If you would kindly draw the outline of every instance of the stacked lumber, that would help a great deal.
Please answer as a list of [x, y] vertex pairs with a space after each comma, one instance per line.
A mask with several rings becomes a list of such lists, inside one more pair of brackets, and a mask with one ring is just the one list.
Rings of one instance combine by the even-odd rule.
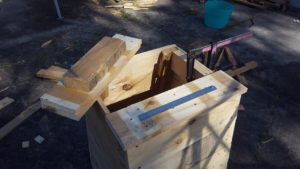
[[113, 38], [105, 37], [90, 50], [64, 74], [62, 79], [63, 85], [59, 84], [56, 84], [51, 91], [45, 94], [41, 98], [41, 104], [42, 108], [46, 109], [68, 118], [75, 120], [79, 120], [97, 99], [106, 89], [111, 80], [120, 72], [122, 68], [139, 48], [142, 40], [116, 34]]

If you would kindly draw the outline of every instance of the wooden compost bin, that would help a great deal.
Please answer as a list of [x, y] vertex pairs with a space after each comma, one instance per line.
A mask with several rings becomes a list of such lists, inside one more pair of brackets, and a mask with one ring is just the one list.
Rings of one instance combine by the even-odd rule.
[[[173, 169], [190, 168], [223, 169], [227, 168], [227, 163], [229, 156], [237, 112], [241, 97], [248, 89], [236, 81], [222, 71], [212, 72], [200, 63], [196, 61], [195, 66], [195, 76], [197, 79], [191, 82], [187, 83], [185, 79], [186, 73], [186, 65], [184, 60], [186, 53], [174, 45], [164, 47], [135, 55], [122, 70], [122, 71], [110, 84], [108, 88], [109, 93], [102, 96], [104, 105], [94, 104], [89, 110], [86, 115], [86, 121], [91, 161], [93, 169]], [[163, 112], [145, 121], [139, 120], [138, 115], [163, 105], [211, 85], [215, 86], [216, 90]], [[152, 74], [154, 66], [157, 62], [160, 54], [163, 50], [171, 48], [173, 50], [171, 62], [171, 70], [167, 75], [166, 83], [163, 87], [158, 89], [153, 88]]]

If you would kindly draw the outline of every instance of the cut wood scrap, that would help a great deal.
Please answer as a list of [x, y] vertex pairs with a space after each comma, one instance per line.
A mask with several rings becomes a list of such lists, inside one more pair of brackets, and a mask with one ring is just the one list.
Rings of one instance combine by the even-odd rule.
[[35, 103], [19, 114], [19, 115], [9, 122], [4, 126], [0, 129], [0, 140], [2, 139], [14, 129], [17, 127], [24, 121], [39, 109], [40, 109], [40, 102], [37, 102]]
[[125, 51], [126, 45], [125, 47], [125, 42], [119, 39], [109, 37], [105, 37], [99, 42], [91, 49], [78, 61], [72, 66], [68, 72], [64, 75], [63, 80], [65, 87], [88, 92], [92, 90], [96, 86], [98, 82], [102, 80], [106, 74], [112, 67], [120, 57]]
[[3, 98], [5, 99], [0, 100], [0, 110], [12, 103], [14, 102], [14, 99], [7, 97]]
[[140, 49], [142, 42], [142, 40], [140, 39], [135, 38], [119, 34], [116, 34], [112, 37], [118, 39], [125, 41], [126, 49], [124, 55], [129, 56], [127, 57], [131, 57], [136, 54], [139, 49]]
[[253, 61], [251, 61], [247, 63], [246, 62], [245, 66], [238, 68], [234, 70], [230, 69], [232, 70], [227, 70], [226, 73], [233, 77], [244, 73], [248, 71], [257, 67], [257, 62]]
[[[130, 55], [138, 50], [139, 45], [141, 42], [141, 40], [136, 40], [132, 41], [128, 40], [131, 37], [121, 36], [121, 34], [119, 38], [125, 39], [124, 45], [128, 44], [124, 50], [126, 55], [121, 55], [119, 58], [110, 69], [104, 76], [96, 85], [90, 92], [84, 92], [79, 90], [75, 90], [61, 85], [55, 85], [53, 89], [49, 92], [45, 94], [41, 97], [41, 102], [42, 108], [47, 109], [62, 116], [75, 120], [79, 120], [94, 103], [97, 99], [99, 103], [103, 101], [99, 98], [102, 93], [106, 91], [109, 84], [115, 77], [115, 76], [119, 74], [123, 68], [128, 62], [130, 59]], [[128, 48], [131, 46], [133, 48]]]
[[36, 74], [37, 77], [43, 78], [51, 80], [55, 80], [57, 81], [62, 80], [63, 77], [68, 70], [57, 66], [51, 66], [47, 69], [40, 69]]
[[[132, 57], [132, 58], [128, 63], [123, 69], [121, 73], [109, 84], [109, 93], [108, 97], [104, 98], [103, 97], [105, 105], [109, 105], [120, 101], [133, 96], [150, 90], [151, 84], [152, 75], [154, 66], [157, 62], [158, 57], [162, 50], [174, 47], [177, 45], [168, 45], [163, 47], [140, 53]], [[128, 86], [133, 86], [129, 89]]]

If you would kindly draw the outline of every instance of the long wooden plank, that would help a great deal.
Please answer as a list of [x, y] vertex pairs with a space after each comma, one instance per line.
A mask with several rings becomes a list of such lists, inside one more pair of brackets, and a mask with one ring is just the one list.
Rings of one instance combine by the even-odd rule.
[[[240, 95], [246, 92], [247, 88], [237, 82], [221, 70], [212, 74], [196, 80], [186, 84], [150, 98], [129, 106], [107, 116], [109, 122], [119, 137], [124, 149], [127, 149], [133, 146], [144, 142], [152, 138], [158, 134], [167, 130], [169, 130], [181, 121], [192, 118], [199, 115], [199, 113], [204, 113], [212, 107], [217, 105], [236, 95]], [[201, 99], [196, 99], [186, 103], [160, 114], [149, 120], [149, 124], [142, 122], [137, 117], [142, 113], [170, 102], [193, 92], [210, 85], [214, 85], [217, 89], [217, 90], [201, 97]]]
[[[130, 59], [130, 54], [128, 55], [123, 55], [119, 57], [119, 58], [111, 68], [109, 72], [105, 74], [105, 75], [95, 86], [92, 91], [88, 92], [84, 92], [65, 87], [61, 85], [55, 85], [51, 91], [45, 94], [41, 98], [41, 102], [42, 108], [47, 109], [53, 112], [68, 118], [75, 120], [80, 120], [81, 118], [92, 105], [95, 101], [102, 102], [99, 98], [102, 93], [106, 90], [110, 82], [120, 73], [123, 68], [128, 62]], [[136, 48], [131, 48], [131, 50], [127, 49], [125, 50], [129, 53], [136, 52], [139, 45], [135, 45], [131, 44]], [[140, 40], [137, 40], [136, 43], [140, 44]]]
[[114, 64], [125, 51], [126, 45], [125, 47], [125, 42], [119, 39], [107, 37], [105, 37], [99, 42], [90, 50], [78, 61], [74, 64], [71, 68], [64, 76], [63, 80], [65, 87], [76, 89], [89, 92], [96, 86], [99, 81], [104, 78], [105, 74], [109, 71]]
[[37, 102], [35, 103], [22, 112], [12, 120], [0, 129], [0, 140], [4, 138], [7, 135], [14, 129], [18, 126], [29, 117], [39, 109], [40, 109], [40, 102]]
[[14, 99], [7, 97], [6, 97], [1, 100], [0, 101], [0, 110], [4, 108], [10, 104], [14, 102]]

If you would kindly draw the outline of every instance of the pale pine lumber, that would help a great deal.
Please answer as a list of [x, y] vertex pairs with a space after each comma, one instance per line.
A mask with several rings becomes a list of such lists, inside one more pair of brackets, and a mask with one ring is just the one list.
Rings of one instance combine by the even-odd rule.
[[109, 37], [105, 37], [99, 42], [83, 56], [80, 60], [76, 62], [64, 76], [63, 80], [65, 87], [84, 91], [89, 92], [97, 85], [98, 81], [101, 81], [114, 64], [125, 51], [126, 46], [124, 41], [119, 39]]
[[[101, 100], [100, 95], [106, 90], [109, 83], [120, 73], [123, 68], [128, 62], [130, 59], [130, 55], [138, 50], [139, 45], [142, 41], [137, 39], [125, 36], [121, 36], [120, 38], [125, 39], [125, 44], [129, 43], [133, 47], [127, 49], [128, 44], [126, 46], [126, 50], [128, 55], [121, 55], [119, 58], [101, 80], [95, 86], [92, 91], [88, 92], [84, 92], [79, 90], [75, 90], [58, 84], [54, 86], [52, 90], [41, 97], [41, 104], [42, 108], [47, 109], [62, 116], [75, 120], [80, 120], [81, 118], [91, 106], [97, 100], [100, 105], [104, 105]], [[127, 39], [130, 39], [134, 41], [126, 42], [126, 38]]]
[[131, 57], [135, 55], [140, 48], [142, 43], [142, 40], [140, 39], [135, 38], [119, 34], [116, 34], [112, 37], [114, 38], [122, 40], [125, 42], [126, 47], [124, 55], [125, 55], [131, 58]]
[[53, 80], [57, 81], [62, 80], [63, 77], [68, 70], [57, 66], [51, 66], [47, 69], [40, 69], [36, 74], [36, 76], [42, 78], [46, 79]]
[[4, 108], [10, 104], [14, 102], [14, 99], [7, 97], [6, 97], [1, 100], [0, 101], [0, 110]]
[[17, 127], [24, 121], [34, 113], [38, 110], [40, 109], [40, 102], [37, 102], [27, 108], [12, 120], [5, 125], [0, 129], [0, 140], [4, 138], [7, 135], [14, 129]]

